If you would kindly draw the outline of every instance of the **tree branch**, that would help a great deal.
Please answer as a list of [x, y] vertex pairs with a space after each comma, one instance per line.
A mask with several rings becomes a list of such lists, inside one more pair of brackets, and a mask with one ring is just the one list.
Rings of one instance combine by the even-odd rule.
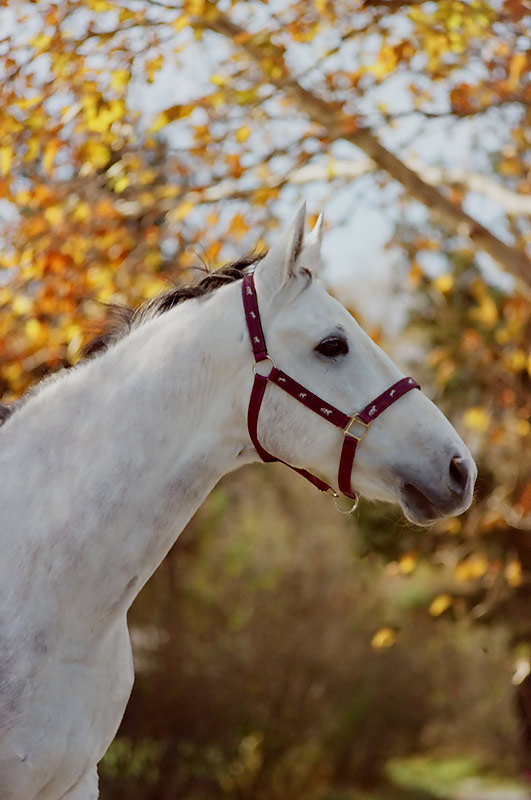
[[[290, 73], [285, 63], [283, 48], [275, 44], [261, 32], [258, 36], [254, 36], [233, 22], [215, 7], [210, 5], [209, 11], [194, 23], [197, 27], [208, 29], [231, 39], [244, 50], [248, 57], [260, 67], [268, 82], [280, 89], [315, 123], [323, 127], [329, 140], [345, 139], [358, 147], [381, 168], [388, 172], [391, 177], [399, 182], [410, 195], [429, 208], [440, 222], [451, 232], [468, 237], [476, 247], [485, 251], [506, 270], [527, 286], [531, 288], [530, 263], [525, 253], [505, 243], [454, 203], [384, 146], [370, 129], [356, 127], [355, 120], [345, 114], [339, 106], [325, 101], [288, 77]], [[268, 68], [273, 62], [275, 69]]]
[[[416, 158], [408, 159], [405, 163], [431, 185], [457, 185], [491, 198], [497, 202], [507, 213], [514, 214], [531, 215], [531, 197], [509, 190], [488, 176], [455, 168], [446, 169], [441, 167], [427, 165]], [[313, 182], [330, 181], [339, 178], [355, 179], [377, 168], [376, 164], [370, 159], [363, 157], [357, 160], [331, 159], [325, 163], [310, 164], [291, 170], [283, 175], [272, 175], [260, 185], [269, 188], [277, 188], [286, 183], [301, 185]], [[236, 193], [241, 197], [239, 180], [225, 180], [209, 188], [202, 193], [202, 199], [210, 201], [231, 197]], [[258, 190], [258, 186], [249, 190], [249, 195]], [[253, 172], [246, 169], [246, 176]]]
[[422, 175], [423, 179], [432, 185], [446, 185], [463, 186], [468, 190], [489, 197], [497, 202], [509, 214], [531, 215], [531, 197], [508, 189], [490, 177], [481, 173], [471, 172], [458, 168], [446, 168], [424, 164], [417, 158], [410, 158], [407, 162], [410, 167]]

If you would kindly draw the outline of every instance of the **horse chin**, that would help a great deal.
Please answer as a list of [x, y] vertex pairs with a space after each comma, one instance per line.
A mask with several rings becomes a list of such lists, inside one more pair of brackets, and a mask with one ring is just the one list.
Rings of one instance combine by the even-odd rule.
[[436, 507], [432, 501], [419, 489], [410, 483], [405, 483], [401, 488], [399, 495], [399, 501], [404, 514], [409, 521], [420, 526], [428, 526], [449, 514]]

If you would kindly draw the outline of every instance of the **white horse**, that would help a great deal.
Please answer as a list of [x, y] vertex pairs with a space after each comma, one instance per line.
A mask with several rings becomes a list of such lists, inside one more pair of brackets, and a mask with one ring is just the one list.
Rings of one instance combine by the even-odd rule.
[[[0, 799], [8, 800], [93, 800], [98, 797], [97, 765], [115, 735], [131, 691], [133, 671], [126, 614], [135, 597], [157, 567], [191, 516], [223, 475], [259, 458], [245, 423], [253, 381], [253, 360], [242, 302], [242, 275], [252, 269], [247, 259], [204, 279], [194, 290], [169, 292], [127, 320], [126, 328], [96, 356], [44, 383], [8, 417], [0, 432]], [[283, 370], [335, 406], [353, 412], [403, 377], [397, 368], [318, 281], [320, 225], [303, 241], [304, 209], [266, 256], [254, 260], [254, 283], [268, 351]], [[420, 391], [409, 391], [372, 424], [358, 450], [351, 477], [353, 487], [369, 497], [398, 502], [409, 519], [421, 524], [464, 511], [471, 502], [476, 469], [468, 449], [446, 418]], [[345, 432], [332, 425], [324, 414], [314, 413], [276, 385], [269, 385], [260, 411], [257, 432], [261, 446], [291, 465], [314, 470], [336, 489], [339, 459]], [[269, 356], [261, 367], [271, 367]]]

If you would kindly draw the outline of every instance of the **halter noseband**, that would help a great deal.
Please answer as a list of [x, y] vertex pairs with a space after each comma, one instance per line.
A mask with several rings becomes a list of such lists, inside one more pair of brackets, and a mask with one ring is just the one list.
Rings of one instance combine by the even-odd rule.
[[[275, 457], [264, 449], [258, 441], [257, 429], [259, 412], [268, 382], [275, 384], [312, 411], [344, 431], [343, 444], [340, 457], [338, 475], [338, 486], [341, 493], [356, 502], [352, 510], [357, 506], [358, 498], [351, 485], [351, 473], [358, 443], [362, 441], [367, 433], [371, 422], [403, 395], [412, 389], [421, 387], [412, 377], [405, 377], [394, 384], [370, 403], [359, 413], [349, 416], [323, 400], [277, 368], [268, 353], [261, 323], [253, 274], [245, 273], [242, 283], [242, 295], [246, 321], [255, 362], [254, 369], [254, 381], [248, 409], [248, 430], [254, 446], [260, 458], [265, 462], [280, 462], [297, 472], [322, 491], [331, 490], [337, 498], [337, 493], [325, 482], [306, 470], [297, 468]], [[256, 370], [256, 365], [268, 360], [272, 368], [265, 376]]]

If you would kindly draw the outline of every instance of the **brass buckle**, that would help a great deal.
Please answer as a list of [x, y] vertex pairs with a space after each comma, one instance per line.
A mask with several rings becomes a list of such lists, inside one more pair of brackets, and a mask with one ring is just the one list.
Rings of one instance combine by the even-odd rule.
[[[349, 422], [344, 431], [344, 435], [355, 439], [358, 443], [362, 441], [365, 437], [368, 431], [369, 425], [370, 427], [370, 422], [365, 422], [356, 414], [351, 417]], [[363, 427], [364, 430], [361, 431], [361, 435], [356, 435], [358, 434], [352, 432], [351, 428], [355, 423]]]

